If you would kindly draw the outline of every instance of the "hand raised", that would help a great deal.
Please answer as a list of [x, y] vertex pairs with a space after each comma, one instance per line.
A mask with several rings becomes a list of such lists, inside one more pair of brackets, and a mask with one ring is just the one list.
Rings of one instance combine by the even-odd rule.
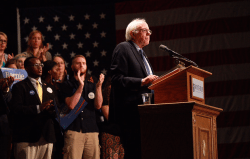
[[8, 56], [8, 60], [13, 59], [14, 58], [14, 54], [12, 52], [11, 56], [9, 53]]
[[77, 75], [77, 79], [78, 77], [77, 81], [78, 80], [80, 85], [84, 86], [84, 82], [81, 77], [80, 72], [82, 71], [78, 70]]
[[44, 52], [46, 53], [49, 49], [49, 43], [47, 43], [45, 47], [44, 45]]
[[96, 85], [96, 87], [98, 87], [102, 86], [103, 83], [105, 78], [105, 75], [101, 73], [99, 77], [99, 79]]

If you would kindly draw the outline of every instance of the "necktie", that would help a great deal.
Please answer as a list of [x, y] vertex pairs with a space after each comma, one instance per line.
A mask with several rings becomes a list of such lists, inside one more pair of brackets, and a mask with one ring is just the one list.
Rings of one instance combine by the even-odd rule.
[[43, 93], [42, 88], [39, 82], [37, 81], [36, 80], [37, 88], [38, 95], [39, 97], [42, 104], [42, 97]]
[[147, 72], [147, 75], [152, 75], [152, 72], [146, 58], [143, 52], [143, 50], [139, 50], [139, 52], [143, 60], [143, 62]]

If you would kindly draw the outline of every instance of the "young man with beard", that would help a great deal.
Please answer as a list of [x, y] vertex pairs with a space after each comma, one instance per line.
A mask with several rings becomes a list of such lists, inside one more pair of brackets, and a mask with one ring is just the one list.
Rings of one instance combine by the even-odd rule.
[[100, 74], [99, 80], [97, 84], [93, 83], [95, 82], [89, 78], [87, 74], [87, 69], [86, 58], [81, 55], [77, 55], [72, 59], [72, 63], [71, 68], [75, 75], [69, 80], [64, 82], [60, 85], [60, 89], [61, 101], [65, 102], [65, 103], [70, 110], [74, 109], [81, 97], [88, 103], [76, 118], [67, 128], [64, 134], [64, 149], [63, 147], [64, 155], [64, 159], [81, 159], [79, 158], [88, 159], [100, 159], [100, 151], [98, 135], [99, 135], [96, 120], [95, 113], [95, 109], [101, 109], [103, 99], [102, 94], [102, 84], [104, 80], [104, 75]]
[[53, 146], [53, 142], [55, 142], [54, 120], [55, 116], [54, 112], [53, 101], [56, 98], [53, 87], [47, 84], [41, 80], [42, 70], [43, 65], [39, 59], [35, 57], [29, 57], [24, 61], [24, 66], [28, 74], [27, 78], [13, 85], [12, 92], [12, 98], [10, 102], [10, 107], [12, 122], [13, 135], [14, 151], [15, 159], [51, 159], [52, 150]]

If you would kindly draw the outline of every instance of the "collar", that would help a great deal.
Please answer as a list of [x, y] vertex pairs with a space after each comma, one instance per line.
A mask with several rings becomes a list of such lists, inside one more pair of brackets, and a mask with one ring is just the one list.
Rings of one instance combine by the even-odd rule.
[[137, 45], [137, 44], [132, 41], [138, 52], [140, 52], [138, 51], [143, 49], [141, 48]]
[[42, 84], [41, 77], [38, 78], [38, 80], [35, 79], [29, 76], [27, 77], [31, 80], [29, 81], [36, 83], [37, 80], [40, 84], [41, 86]]

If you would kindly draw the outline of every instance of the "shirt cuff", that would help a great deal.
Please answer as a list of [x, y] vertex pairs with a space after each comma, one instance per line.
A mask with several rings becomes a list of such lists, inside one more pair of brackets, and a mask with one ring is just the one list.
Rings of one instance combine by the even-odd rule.
[[37, 112], [39, 115], [40, 111], [41, 113], [39, 105], [37, 105]]

